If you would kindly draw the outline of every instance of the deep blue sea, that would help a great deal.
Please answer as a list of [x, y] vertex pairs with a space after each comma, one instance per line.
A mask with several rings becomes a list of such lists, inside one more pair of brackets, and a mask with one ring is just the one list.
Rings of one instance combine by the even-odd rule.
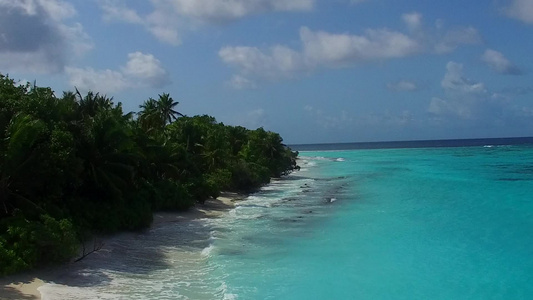
[[[90, 299], [424, 299], [533, 299], [533, 146], [530, 139], [482, 140], [457, 142], [403, 146], [363, 147], [359, 144], [299, 146], [301, 170], [272, 183], [246, 199], [219, 218], [172, 224], [154, 229], [146, 233], [115, 238], [107, 254], [95, 255], [63, 277], [66, 284], [79, 283], [74, 287], [63, 287], [60, 282], [41, 288], [45, 299], [77, 299], [81, 294]], [[82, 285], [84, 278], [95, 283]]]

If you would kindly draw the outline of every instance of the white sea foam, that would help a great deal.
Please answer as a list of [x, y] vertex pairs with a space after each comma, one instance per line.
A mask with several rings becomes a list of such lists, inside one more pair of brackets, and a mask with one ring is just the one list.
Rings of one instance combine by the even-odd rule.
[[201, 252], [202, 256], [207, 257], [209, 257], [214, 248], [214, 245], [212, 244], [211, 243], [208, 247], [204, 248]]
[[220, 234], [220, 232], [216, 230], [212, 230], [211, 232], [210, 230], [210, 236], [208, 240], [210, 241], [208, 242], [213, 242], [218, 239], [219, 239], [218, 237]]
[[238, 299], [238, 298], [237, 294], [225, 293], [224, 296], [224, 298], [222, 299], [227, 300], [233, 300]]
[[38, 288], [38, 290], [41, 294], [41, 299], [46, 300], [54, 300], [58, 299], [67, 300], [90, 299], [94, 299], [111, 300], [120, 299], [119, 295], [115, 295], [110, 293], [100, 292], [96, 290], [90, 290], [86, 288], [74, 287], [51, 283], [48, 283]]
[[221, 294], [223, 300], [233, 300], [238, 299], [238, 294], [228, 293], [228, 288], [225, 282], [221, 282], [223, 283], [218, 287], [218, 290], [217, 294]]
[[328, 160], [330, 159], [322, 156], [315, 156], [313, 157], [307, 157], [308, 159], [313, 160]]
[[[265, 186], [261, 188], [261, 190], [266, 191], [278, 190], [279, 189], [273, 182], [271, 185]], [[252, 199], [253, 201], [253, 198]]]
[[227, 215], [228, 216], [232, 218], [235, 218], [237, 214], [237, 210], [241, 207], [237, 206], [235, 208], [230, 210]]
[[511, 148], [514, 146], [512, 145], [484, 145], [483, 148]]

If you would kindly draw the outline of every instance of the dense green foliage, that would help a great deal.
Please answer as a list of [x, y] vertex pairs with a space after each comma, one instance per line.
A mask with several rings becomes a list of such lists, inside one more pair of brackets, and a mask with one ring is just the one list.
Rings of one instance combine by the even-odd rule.
[[29, 85], [21, 86], [8, 77], [0, 75], [0, 276], [36, 266], [71, 259], [77, 250], [79, 243], [92, 234], [112, 233], [121, 230], [135, 230], [147, 227], [152, 222], [152, 213], [157, 210], [184, 210], [211, 197], [217, 197], [222, 190], [251, 191], [269, 182], [270, 178], [285, 175], [297, 168], [295, 160], [297, 154], [284, 145], [279, 135], [262, 129], [251, 130], [241, 127], [227, 126], [206, 115], [188, 117], [176, 111], [177, 103], [167, 94], [145, 101], [138, 114], [124, 113], [120, 103], [116, 104], [110, 98], [90, 92], [83, 97], [79, 92], [66, 92], [58, 98], [51, 89]]

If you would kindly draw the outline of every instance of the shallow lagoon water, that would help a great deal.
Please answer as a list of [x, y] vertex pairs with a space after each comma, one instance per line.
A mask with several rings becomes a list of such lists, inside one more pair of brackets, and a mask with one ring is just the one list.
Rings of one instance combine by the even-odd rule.
[[76, 294], [92, 295], [96, 299], [348, 299], [530, 299], [533, 294], [533, 146], [475, 147], [325, 151], [300, 152], [302, 170], [275, 182], [249, 197], [220, 218], [193, 221], [186, 226], [176, 224], [141, 234], [115, 238], [113, 245], [117, 251], [92, 257], [65, 276], [65, 284], [73, 277], [106, 278], [95, 284], [80, 284], [75, 288], [56, 285], [44, 286], [43, 293], [50, 299], [74, 299]]

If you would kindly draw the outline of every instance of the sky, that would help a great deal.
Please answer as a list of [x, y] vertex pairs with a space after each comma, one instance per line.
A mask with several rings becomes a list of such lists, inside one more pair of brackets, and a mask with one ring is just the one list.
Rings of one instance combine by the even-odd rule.
[[167, 92], [179, 103], [178, 111], [189, 116], [208, 114], [225, 124], [243, 126], [253, 129], [260, 127], [280, 133], [287, 144], [533, 136], [533, 0], [248, 0], [0, 0], [0, 72], [22, 83], [35, 81], [38, 86], [50, 86], [60, 97], [63, 91], [74, 90], [100, 92], [123, 104], [124, 110], [137, 112], [145, 100]]

